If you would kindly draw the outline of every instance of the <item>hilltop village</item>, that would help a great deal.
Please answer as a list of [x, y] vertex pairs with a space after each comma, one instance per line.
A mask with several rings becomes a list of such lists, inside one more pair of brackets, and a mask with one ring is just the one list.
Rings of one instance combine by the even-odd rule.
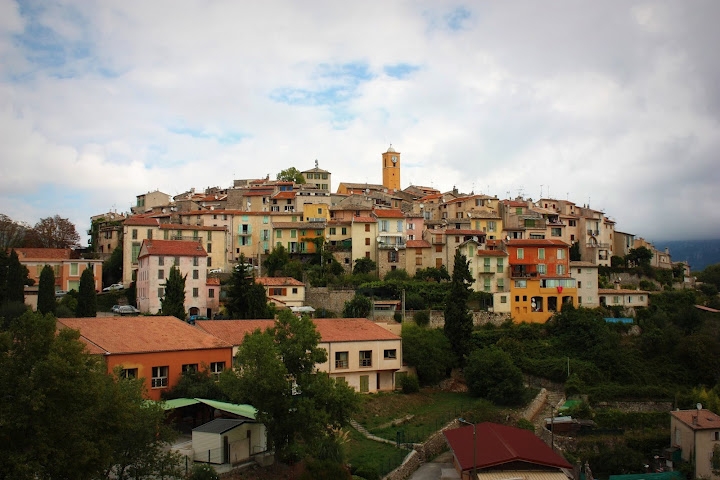
[[[625, 257], [631, 249], [644, 247], [652, 251], [651, 266], [664, 269], [682, 268], [689, 282], [689, 265], [673, 265], [669, 251], [660, 251], [642, 238], [615, 229], [615, 221], [604, 212], [566, 200], [545, 197], [535, 201], [523, 198], [503, 199], [491, 195], [439, 190], [414, 184], [401, 190], [402, 154], [391, 147], [380, 156], [383, 184], [341, 182], [334, 189], [332, 173], [317, 166], [300, 172], [295, 181], [263, 179], [235, 180], [230, 188], [213, 187], [197, 193], [194, 188], [173, 197], [158, 190], [138, 195], [131, 213], [109, 212], [92, 217], [90, 246], [100, 258], [106, 258], [119, 246], [123, 251], [122, 284], [127, 285], [137, 280], [137, 308], [143, 313], [158, 312], [166, 267], [156, 260], [169, 255], [193, 267], [188, 280], [187, 312], [211, 318], [220, 312], [215, 274], [231, 272], [241, 258], [263, 278], [263, 261], [278, 246], [297, 258], [318, 253], [318, 249], [328, 250], [349, 273], [358, 259], [371, 259], [381, 280], [389, 271], [404, 270], [412, 277], [419, 269], [444, 268], [452, 275], [454, 253], [459, 249], [470, 262], [474, 291], [492, 294], [492, 311], [512, 317], [515, 322], [544, 322], [564, 304], [587, 307], [606, 306], [647, 306], [647, 291], [619, 289], [619, 285], [598, 285], [597, 268], [611, 265], [613, 257]], [[272, 300], [302, 307], [302, 300], [297, 297], [297, 285], [275, 285], [268, 292]]]

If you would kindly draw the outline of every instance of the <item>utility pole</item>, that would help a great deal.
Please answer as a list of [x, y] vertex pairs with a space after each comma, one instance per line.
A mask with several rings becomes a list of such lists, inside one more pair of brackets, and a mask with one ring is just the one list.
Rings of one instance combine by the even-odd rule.
[[462, 418], [458, 418], [459, 422], [472, 426], [473, 432], [473, 479], [477, 479], [477, 466], [476, 455], [477, 451], [476, 432], [476, 424], [469, 422]]

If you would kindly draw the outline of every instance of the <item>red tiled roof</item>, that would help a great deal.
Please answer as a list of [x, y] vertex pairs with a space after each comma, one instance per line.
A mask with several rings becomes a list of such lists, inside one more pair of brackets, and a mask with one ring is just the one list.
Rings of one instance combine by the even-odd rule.
[[432, 247], [430, 243], [424, 240], [408, 240], [406, 243], [407, 248], [427, 248]]
[[143, 216], [134, 216], [129, 218], [124, 221], [124, 225], [133, 226], [156, 226], [160, 224], [155, 218]]
[[92, 352], [102, 351], [103, 354], [119, 354], [225, 348], [229, 348], [231, 345], [210, 334], [174, 317], [166, 316], [142, 316], [138, 317], [103, 317], [81, 318], [62, 318], [57, 320], [59, 327], [64, 327], [80, 330], [81, 338]]
[[292, 277], [256, 277], [256, 282], [264, 286], [283, 286], [287, 285], [298, 286], [304, 286], [304, 283]]
[[296, 196], [296, 192], [292, 191], [281, 191], [272, 196], [273, 199], [294, 199]]
[[[65, 260], [71, 258], [72, 250], [68, 248], [69, 249], [39, 248], [14, 248], [14, 249], [17, 254], [20, 261], [37, 260]], [[8, 252], [9, 253], [13, 249], [9, 249]]]
[[503, 251], [499, 250], [478, 250], [477, 252], [477, 256], [493, 256], [498, 257], [503, 256], [507, 256], [507, 253]]
[[[487, 422], [475, 425], [477, 448], [475, 455], [478, 468], [485, 468], [496, 467], [513, 462], [524, 462], [534, 465], [571, 469], [572, 465], [555, 452], [531, 431], [523, 429]], [[462, 471], [466, 471], [473, 468], [473, 426], [465, 426], [458, 428], [444, 431], [445, 437]]]
[[[397, 340], [401, 338], [368, 319], [343, 319], [313, 319], [316, 327], [321, 336], [321, 342], [341, 342], [379, 340]], [[258, 329], [263, 331], [274, 326], [274, 320], [197, 320], [196, 325], [207, 332], [233, 345], [240, 345], [244, 339], [245, 333], [249, 334]]]
[[436, 194], [429, 194], [419, 199], [418, 201], [421, 202], [429, 200], [441, 198], [443, 194], [439, 193], [434, 193]]
[[554, 246], [569, 247], [570, 245], [565, 242], [561, 240], [549, 239], [511, 239], [506, 241], [507, 246], [515, 246], [519, 247], [528, 246]]
[[671, 411], [671, 415], [694, 430], [713, 429], [720, 429], [720, 416], [709, 410], [705, 409], [694, 409], [690, 410], [681, 410]]
[[598, 294], [607, 295], [631, 295], [635, 294], [642, 295], [648, 295], [650, 292], [641, 290], [623, 289], [616, 289], [598, 289]]
[[208, 277], [206, 280], [206, 285], [217, 286], [221, 285], [220, 284], [220, 279], [217, 277]]
[[376, 223], [377, 221], [375, 218], [367, 216], [354, 216], [352, 221], [355, 223]]
[[141, 249], [142, 252], [141, 257], [149, 255], [177, 256], [207, 257], [207, 254], [201, 243], [193, 241], [173, 240], [154, 240], [144, 240]]
[[224, 231], [227, 229], [223, 226], [204, 226], [181, 224], [160, 224], [159, 228], [162, 230], [178, 230], [201, 231]]
[[377, 218], [405, 218], [404, 213], [399, 209], [377, 209], [373, 210], [373, 212]]
[[472, 235], [483, 236], [483, 237], [487, 235], [487, 233], [481, 230], [467, 229], [445, 229], [445, 233], [449, 235]]

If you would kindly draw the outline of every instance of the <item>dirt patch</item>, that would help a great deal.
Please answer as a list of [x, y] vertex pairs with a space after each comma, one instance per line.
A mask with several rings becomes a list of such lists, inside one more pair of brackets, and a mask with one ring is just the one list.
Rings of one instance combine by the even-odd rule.
[[280, 463], [276, 463], [270, 466], [264, 467], [257, 465], [250, 466], [239, 471], [235, 471], [222, 475], [222, 480], [295, 480], [299, 479], [305, 469], [304, 464], [300, 463], [291, 466]]

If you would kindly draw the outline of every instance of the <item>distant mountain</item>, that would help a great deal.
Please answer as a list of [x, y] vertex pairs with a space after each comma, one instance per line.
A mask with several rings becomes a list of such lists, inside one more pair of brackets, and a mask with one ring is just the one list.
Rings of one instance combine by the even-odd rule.
[[683, 240], [653, 241], [654, 246], [659, 250], [663, 250], [668, 247], [671, 255], [672, 261], [688, 261], [692, 271], [699, 271], [704, 270], [707, 266], [720, 263], [720, 239], [714, 240]]

